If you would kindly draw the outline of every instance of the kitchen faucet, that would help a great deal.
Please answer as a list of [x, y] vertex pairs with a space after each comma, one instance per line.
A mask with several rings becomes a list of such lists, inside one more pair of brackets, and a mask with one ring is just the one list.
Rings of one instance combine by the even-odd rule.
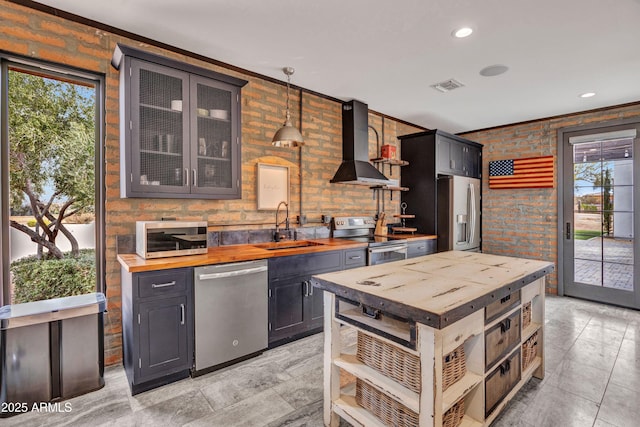
[[[289, 214], [288, 205], [285, 201], [281, 201], [278, 205], [276, 211], [274, 240], [275, 242], [279, 242], [281, 237], [279, 231], [279, 226], [284, 223], [285, 223], [285, 230], [289, 231]], [[286, 208], [286, 217], [284, 221], [278, 222], [278, 216], [280, 208], [282, 204], [284, 204]]]

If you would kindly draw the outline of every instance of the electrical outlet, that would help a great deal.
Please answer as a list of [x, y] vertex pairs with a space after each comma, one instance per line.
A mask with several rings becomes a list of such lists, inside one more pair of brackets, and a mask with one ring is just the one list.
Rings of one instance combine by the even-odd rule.
[[331, 217], [332, 216], [323, 214], [322, 216], [321, 214], [321, 221], [322, 223], [327, 225], [330, 224], [331, 220]]
[[297, 221], [299, 225], [305, 225], [307, 222], [307, 218], [305, 214], [302, 214], [297, 216]]

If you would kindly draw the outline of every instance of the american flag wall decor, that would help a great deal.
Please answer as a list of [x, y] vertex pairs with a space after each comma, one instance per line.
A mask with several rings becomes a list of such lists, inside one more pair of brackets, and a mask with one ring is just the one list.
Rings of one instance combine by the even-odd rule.
[[542, 157], [506, 160], [489, 161], [489, 189], [495, 189], [526, 188], [554, 188], [554, 156], [544, 156]]

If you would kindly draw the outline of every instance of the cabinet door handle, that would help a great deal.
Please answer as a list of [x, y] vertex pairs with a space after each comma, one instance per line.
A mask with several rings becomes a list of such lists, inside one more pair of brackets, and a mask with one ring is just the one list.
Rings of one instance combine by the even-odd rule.
[[360, 259], [363, 257], [359, 255], [356, 256], [350, 256], [350, 258], [348, 259], [355, 260]]
[[185, 306], [184, 304], [180, 304], [181, 310], [181, 325], [184, 325], [185, 323]]
[[190, 179], [188, 167], [184, 169], [185, 179], [185, 186], [189, 186]]
[[313, 285], [310, 280], [309, 282], [308, 280], [309, 286], [309, 295], [312, 296], [313, 296]]
[[162, 288], [166, 287], [173, 286], [176, 284], [176, 281], [172, 281], [170, 282], [158, 284], [152, 284], [152, 288]]
[[197, 173], [196, 169], [191, 170], [193, 171], [193, 187], [197, 187]]
[[503, 376], [508, 372], [510, 371], [510, 362], [511, 361], [507, 360], [500, 366], [500, 375]]
[[511, 319], [505, 319], [500, 325], [501, 332], [504, 333], [510, 329], [511, 325]]

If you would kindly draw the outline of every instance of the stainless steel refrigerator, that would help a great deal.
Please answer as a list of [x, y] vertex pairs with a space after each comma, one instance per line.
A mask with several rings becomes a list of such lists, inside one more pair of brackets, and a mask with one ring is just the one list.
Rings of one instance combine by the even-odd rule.
[[475, 251], [480, 252], [480, 232], [481, 222], [480, 209], [481, 179], [459, 176], [439, 176], [437, 183], [437, 219], [438, 251], [454, 250]]

